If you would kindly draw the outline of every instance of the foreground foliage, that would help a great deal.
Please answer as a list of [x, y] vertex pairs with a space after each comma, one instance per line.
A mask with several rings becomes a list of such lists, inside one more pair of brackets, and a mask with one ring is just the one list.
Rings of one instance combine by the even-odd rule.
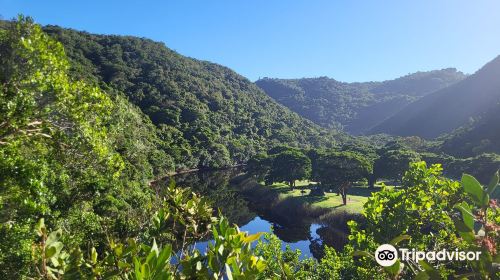
[[[168, 242], [159, 246], [153, 239], [151, 248], [137, 238], [128, 240], [125, 244], [111, 241], [102, 254], [92, 247], [87, 254], [82, 254], [79, 249], [65, 251], [59, 240], [60, 230], [47, 235], [43, 226], [36, 229], [41, 238], [37, 246], [42, 253], [37, 265], [39, 271], [45, 271], [45, 276], [66, 276], [77, 271], [83, 275], [106, 278], [116, 275], [138, 279], [159, 279], [180, 278], [220, 279], [224, 277], [239, 279], [435, 279], [447, 278], [494, 279], [500, 275], [498, 254], [500, 238], [498, 225], [500, 218], [495, 200], [488, 198], [498, 184], [498, 173], [493, 178], [490, 185], [483, 187], [471, 175], [464, 175], [461, 182], [454, 181], [442, 178], [439, 164], [428, 168], [423, 161], [412, 165], [403, 180], [411, 186], [403, 190], [387, 189], [373, 195], [365, 205], [366, 223], [360, 224], [350, 221], [349, 226], [351, 230], [348, 244], [341, 253], [327, 247], [323, 258], [318, 261], [314, 259], [300, 259], [300, 251], [282, 250], [281, 240], [269, 233], [253, 250], [250, 244], [260, 238], [260, 234], [248, 236], [229, 224], [225, 218], [212, 221], [212, 241], [204, 253], [190, 247], [177, 251]], [[401, 247], [414, 248], [424, 251], [452, 250], [481, 251], [481, 258], [477, 261], [422, 261], [418, 262], [398, 260], [392, 267], [381, 267], [374, 260], [373, 253], [378, 246], [388, 243]], [[191, 199], [184, 205], [197, 205]], [[193, 228], [187, 228], [185, 232], [193, 232]]]

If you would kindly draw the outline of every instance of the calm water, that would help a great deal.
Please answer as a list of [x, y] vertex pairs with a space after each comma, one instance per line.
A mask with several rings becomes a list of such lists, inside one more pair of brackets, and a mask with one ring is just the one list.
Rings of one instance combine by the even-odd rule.
[[[253, 234], [259, 232], [268, 232], [273, 231], [276, 236], [282, 240], [282, 248], [289, 246], [292, 250], [299, 249], [302, 253], [302, 258], [309, 257], [321, 258], [323, 243], [336, 248], [341, 248], [345, 240], [345, 236], [338, 236], [339, 232], [311, 221], [297, 217], [292, 224], [283, 224], [283, 219], [276, 217], [272, 211], [263, 209], [246, 200], [238, 191], [236, 187], [230, 183], [231, 179], [242, 172], [238, 169], [231, 169], [221, 171], [206, 171], [194, 172], [176, 175], [173, 178], [179, 187], [189, 187], [195, 192], [200, 194], [210, 199], [214, 208], [218, 208], [229, 221], [239, 226], [241, 230]], [[196, 248], [203, 252], [211, 240], [195, 243]]]
[[[297, 249], [301, 250], [301, 258], [315, 257], [315, 254], [311, 253], [311, 249], [310, 246], [316, 242], [321, 246], [321, 239], [316, 232], [317, 229], [321, 228], [321, 225], [317, 224], [311, 224], [308, 238], [304, 240], [300, 240], [295, 242], [284, 242], [282, 239], [282, 250], [285, 250], [286, 246], [289, 246], [291, 250], [295, 251]], [[258, 216], [246, 224], [240, 227], [240, 230], [252, 234], [260, 232], [270, 232], [272, 228], [276, 226], [272, 223], [261, 218]], [[208, 241], [200, 242], [196, 243], [195, 248], [201, 251], [201, 252], [205, 251], [210, 240]], [[252, 245], [254, 246], [258, 243], [256, 242]]]

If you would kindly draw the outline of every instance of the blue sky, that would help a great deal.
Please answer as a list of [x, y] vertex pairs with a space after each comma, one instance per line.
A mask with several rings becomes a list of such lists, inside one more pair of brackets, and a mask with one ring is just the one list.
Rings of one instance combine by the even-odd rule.
[[467, 73], [473, 73], [500, 53], [500, 1], [495, 0], [371, 1], [325, 1], [313, 0], [293, 1], [229, 0], [195, 1], [189, 0], [167, 1], [54, 1], [0, 0], [0, 14], [5, 19], [10, 19], [20, 13], [31, 16], [40, 24], [54, 24], [94, 33], [135, 35], [165, 42], [167, 46], [184, 55], [225, 65], [252, 80], [264, 77], [292, 78], [326, 76], [348, 82], [392, 79], [412, 72], [454, 67]]

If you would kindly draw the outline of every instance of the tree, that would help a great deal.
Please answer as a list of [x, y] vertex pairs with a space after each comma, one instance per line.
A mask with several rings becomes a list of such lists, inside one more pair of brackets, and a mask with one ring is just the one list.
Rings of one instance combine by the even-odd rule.
[[301, 152], [293, 150], [289, 150], [280, 153], [276, 155], [272, 162], [271, 170], [268, 176], [269, 181], [274, 182], [286, 181], [290, 187], [295, 187], [295, 180], [304, 179], [308, 178], [311, 173], [311, 160], [305, 155]]
[[284, 152], [289, 151], [301, 152], [301, 150], [300, 149], [295, 147], [291, 147], [287, 145], [276, 145], [278, 146], [274, 146], [267, 151], [267, 154], [270, 156], [279, 154]]
[[[370, 144], [362, 141], [356, 141], [352, 142], [349, 142], [341, 146], [341, 151], [353, 152], [362, 155], [365, 159], [369, 161], [370, 165], [374, 166], [373, 165], [375, 161], [379, 156], [377, 152], [376, 148], [373, 147], [373, 143]], [[369, 188], [373, 188], [376, 182], [376, 177], [373, 172], [367, 174], [366, 178], [368, 182]], [[392, 141], [388, 144], [393, 145], [397, 142]]]
[[496, 208], [498, 200], [490, 198], [497, 187], [499, 178], [496, 172], [488, 185], [483, 186], [471, 175], [463, 174], [461, 182], [454, 181], [442, 176], [442, 168], [439, 163], [428, 167], [425, 162], [411, 163], [403, 179], [406, 188], [402, 189], [385, 188], [378, 192], [372, 193], [372, 197], [364, 204], [363, 215], [366, 219], [360, 225], [353, 221], [349, 223], [351, 236], [350, 244], [358, 256], [364, 256], [357, 260], [357, 265], [364, 267], [380, 267], [367, 252], [373, 252], [381, 244], [397, 244], [403, 247], [418, 248], [422, 251], [435, 251], [437, 247], [448, 251], [461, 250], [481, 252], [480, 260], [470, 260], [455, 262], [436, 260], [428, 263], [424, 261], [420, 267], [416, 262], [399, 260], [393, 266], [384, 268], [380, 273], [387, 274], [386, 279], [447, 279], [467, 276], [471, 279], [499, 279], [498, 260], [498, 253], [500, 238], [498, 234], [498, 223], [500, 215]]
[[460, 159], [455, 159], [449, 166], [450, 171], [448, 175], [453, 178], [459, 178], [463, 173], [474, 174], [479, 182], [483, 183], [487, 183], [491, 174], [500, 169], [500, 156], [496, 154], [482, 154], [472, 158]]
[[318, 163], [314, 172], [322, 184], [329, 184], [336, 185], [337, 192], [342, 196], [343, 204], [347, 205], [347, 191], [351, 186], [353, 182], [364, 178], [373, 171], [369, 160], [358, 154], [350, 152], [332, 152], [319, 157]]
[[[0, 264], [2, 268], [0, 278], [7, 278], [4, 273], [18, 274], [31, 254], [28, 244], [34, 236], [28, 232], [38, 217], [57, 217], [64, 222], [66, 228], [78, 227], [78, 236], [74, 237], [75, 243], [94, 226], [93, 221], [73, 223], [69, 213], [78, 209], [80, 216], [92, 217], [95, 221], [106, 215], [113, 216], [113, 221], [121, 220], [110, 198], [123, 204], [129, 202], [124, 197], [128, 194], [134, 194], [135, 189], [131, 187], [125, 192], [121, 188], [127, 183], [124, 175], [121, 182], [117, 180], [125, 166], [123, 159], [113, 149], [108, 133], [108, 127], [114, 107], [111, 99], [97, 88], [69, 78], [69, 64], [61, 44], [48, 37], [31, 19], [20, 17], [18, 22], [11, 24], [7, 30], [0, 30], [0, 175], [0, 196], [2, 201], [0, 216], [2, 221], [11, 221], [12, 227], [0, 226]], [[138, 196], [133, 199], [139, 204], [146, 202]], [[88, 235], [97, 236], [98, 231]]]
[[246, 165], [245, 170], [248, 174], [253, 176], [258, 180], [264, 180], [269, 173], [270, 172], [273, 158], [268, 156], [264, 154], [258, 154], [249, 159], [249, 160]]
[[380, 152], [380, 157], [375, 161], [374, 166], [374, 177], [371, 182], [374, 184], [377, 178], [394, 179], [399, 180], [403, 176], [405, 171], [408, 170], [409, 164], [420, 160], [420, 156], [415, 152], [408, 150], [402, 149], [390, 150], [382, 149]]

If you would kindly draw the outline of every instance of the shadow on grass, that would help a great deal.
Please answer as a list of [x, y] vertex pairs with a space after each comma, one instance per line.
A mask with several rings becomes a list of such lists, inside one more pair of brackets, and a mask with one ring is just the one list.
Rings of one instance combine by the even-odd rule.
[[369, 197], [375, 192], [379, 192], [382, 188], [380, 187], [376, 187], [372, 188], [355, 186], [355, 187], [350, 188], [348, 191], [348, 195], [354, 195], [358, 196]]
[[317, 203], [328, 200], [329, 198], [325, 196], [312, 196], [308, 194], [307, 195], [291, 197], [287, 197], [287, 199], [295, 200], [299, 201], [303, 203], [307, 203], [312, 204]]
[[[269, 186], [265, 186], [260, 184], [256, 184], [259, 186], [258, 192], [262, 192], [263, 188], [268, 196], [267, 191], [272, 195], [272, 193], [283, 196], [279, 199], [285, 199], [290, 202], [310, 204], [317, 207], [321, 207], [331, 209], [352, 211], [353, 207], [351, 203], [362, 203], [358, 206], [354, 206], [354, 208], [361, 208], [364, 201], [361, 199], [370, 197], [372, 193], [380, 191], [383, 188], [380, 186], [376, 186], [372, 189], [365, 185], [355, 185], [348, 190], [348, 205], [343, 205], [341, 201], [337, 202], [332, 196], [332, 194], [336, 194], [335, 187], [323, 186], [323, 190], [327, 190], [324, 195], [319, 194], [317, 195], [312, 194], [313, 190], [319, 186], [315, 184], [312, 184], [293, 188], [281, 183], [277, 183]], [[296, 192], [303, 192], [303, 194], [299, 194]], [[328, 201], [333, 201], [330, 203], [326, 202]], [[343, 208], [350, 208], [348, 210]], [[324, 205], [319, 206], [321, 203]], [[357, 209], [356, 212], [361, 210]]]
[[[343, 210], [344, 205], [340, 204], [332, 208], [326, 208], [313, 205], [311, 204], [325, 201], [332, 198], [327, 196], [313, 196], [307, 195], [291, 197], [285, 194], [290, 192], [289, 187], [281, 186], [277, 186], [267, 187], [257, 183], [253, 178], [243, 175], [233, 179], [232, 184], [244, 197], [250, 201], [256, 211], [264, 218], [273, 223], [275, 227], [274, 231], [280, 239], [289, 242], [295, 242], [307, 238], [311, 241], [310, 250], [317, 259], [322, 257], [324, 245], [333, 246], [336, 250], [341, 250], [347, 242], [347, 237], [349, 233], [348, 221], [354, 220], [361, 224], [365, 223], [362, 215], [358, 213], [354, 213]], [[312, 223], [318, 224], [322, 226], [315, 231], [320, 237], [320, 239], [311, 239], [309, 231]], [[380, 190], [380, 188], [375, 188], [370, 191], [366, 191], [364, 187], [359, 187], [358, 193], [368, 196], [371, 192]], [[296, 190], [302, 189], [306, 187], [299, 187]], [[321, 243], [316, 241], [321, 239]]]
[[284, 223], [297, 223], [298, 220], [306, 221], [315, 219], [329, 211], [328, 209], [323, 208], [312, 205], [312, 203], [325, 200], [327, 197], [299, 196], [288, 196], [285, 194], [291, 190], [286, 187], [269, 187], [263, 186], [254, 181], [253, 179], [246, 176], [240, 176], [239, 178], [235, 178], [233, 181], [237, 187], [239, 192], [251, 202], [256, 208], [272, 214], [276, 220], [278, 220]]

